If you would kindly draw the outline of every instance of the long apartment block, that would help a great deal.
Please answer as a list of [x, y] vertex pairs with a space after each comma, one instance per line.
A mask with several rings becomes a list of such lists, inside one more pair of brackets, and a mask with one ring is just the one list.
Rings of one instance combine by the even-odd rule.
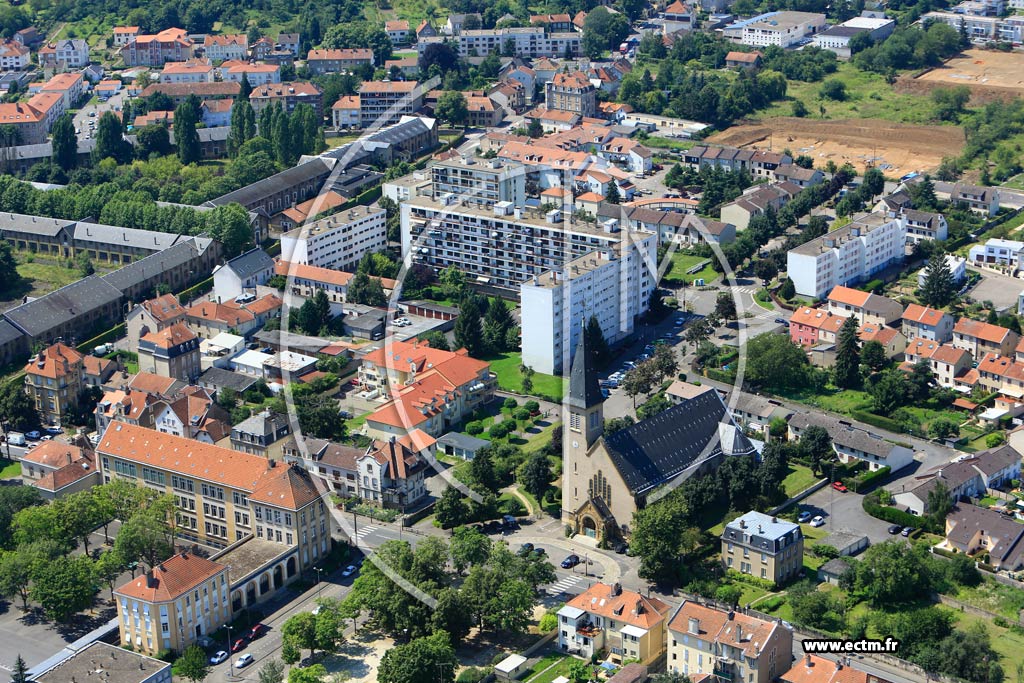
[[590, 252], [613, 250], [622, 238], [620, 221], [611, 218], [599, 223], [590, 223], [574, 218], [561, 209], [546, 211], [514, 208], [510, 202], [500, 202], [490, 207], [448, 196], [439, 201], [419, 195], [401, 203], [402, 255], [412, 254], [413, 262], [424, 264], [439, 272], [454, 265], [477, 284], [503, 289], [518, 294], [520, 283], [551, 270], [563, 268], [567, 262]]

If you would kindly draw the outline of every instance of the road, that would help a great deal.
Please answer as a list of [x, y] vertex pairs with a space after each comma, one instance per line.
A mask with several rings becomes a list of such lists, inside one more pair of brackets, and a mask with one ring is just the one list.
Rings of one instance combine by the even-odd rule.
[[90, 139], [95, 132], [94, 128], [90, 128], [90, 123], [96, 124], [100, 116], [107, 111], [120, 111], [123, 102], [124, 92], [115, 95], [106, 102], [100, 102], [86, 106], [76, 112], [73, 118], [75, 127], [80, 140]]

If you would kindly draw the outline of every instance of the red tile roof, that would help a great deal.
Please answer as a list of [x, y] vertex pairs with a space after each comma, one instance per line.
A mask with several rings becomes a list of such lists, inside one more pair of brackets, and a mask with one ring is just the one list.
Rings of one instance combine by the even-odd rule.
[[871, 295], [870, 293], [857, 290], [843, 286], [837, 286], [829, 293], [828, 300], [856, 307], [862, 307]]
[[[158, 322], [169, 322], [184, 317], [185, 311], [174, 294], [165, 294], [155, 298], [142, 302], [141, 306]], [[223, 100], [230, 104], [231, 100]]]
[[940, 310], [915, 304], [909, 304], [905, 310], [902, 319], [912, 322], [930, 326], [936, 326], [947, 314]]
[[166, 349], [184, 344], [190, 341], [197, 339], [197, 335], [182, 322], [177, 322], [162, 330], [150, 332], [143, 336], [140, 340], [152, 344], [157, 348]]
[[678, 633], [689, 633], [689, 619], [694, 618], [698, 620], [699, 635], [689, 635], [705, 642], [715, 642], [744, 650], [748, 657], [759, 657], [760, 649], [764, 647], [776, 628], [784, 628], [779, 623], [763, 620], [737, 612], [725, 612], [709, 608], [687, 600], [680, 607], [669, 623], [669, 629]]
[[24, 462], [34, 463], [50, 469], [55, 469], [74, 462], [84, 457], [85, 452], [82, 448], [62, 442], [52, 440], [41, 442], [22, 456]]
[[816, 655], [806, 655], [797, 659], [789, 670], [780, 676], [780, 680], [786, 683], [888, 683], [885, 679], [848, 666], [841, 666], [834, 662]]
[[151, 394], [166, 395], [177, 380], [172, 378], [160, 376], [152, 373], [144, 372], [138, 372], [128, 385], [132, 389]]
[[79, 371], [84, 357], [80, 352], [62, 343], [58, 342], [43, 350], [38, 353], [34, 362], [31, 361], [24, 367], [26, 374], [54, 379]]
[[188, 553], [180, 553], [167, 559], [149, 572], [133, 579], [117, 588], [116, 594], [149, 603], [166, 602], [172, 601], [189, 592], [222, 572], [226, 572], [228, 567], [217, 562]]
[[640, 628], [650, 630], [665, 619], [670, 609], [669, 605], [656, 598], [646, 597], [637, 592], [619, 588], [619, 595], [613, 595], [615, 589], [612, 585], [596, 583], [584, 592], [568, 601], [565, 606], [575, 607], [590, 614], [602, 616]]
[[954, 327], [954, 333], [975, 338], [984, 341], [995, 343], [1001, 343], [1012, 333], [1009, 329], [995, 325], [963, 317], [959, 319]]

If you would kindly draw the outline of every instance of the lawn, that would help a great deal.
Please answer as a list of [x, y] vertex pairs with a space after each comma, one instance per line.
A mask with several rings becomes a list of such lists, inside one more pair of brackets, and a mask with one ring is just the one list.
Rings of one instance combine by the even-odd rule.
[[361, 430], [367, 418], [372, 412], [367, 412], [353, 418], [345, 420], [346, 427], [349, 434], [357, 433]]
[[530, 673], [523, 680], [527, 683], [550, 683], [556, 678], [567, 675], [570, 663], [574, 660], [572, 657], [558, 653], [550, 653], [544, 657], [532, 668]]
[[18, 273], [24, 278], [32, 281], [34, 291], [49, 292], [82, 279], [78, 270], [64, 267], [60, 265], [44, 263], [35, 261], [31, 263], [18, 263], [17, 268]]
[[[508, 352], [485, 359], [491, 364], [491, 370], [497, 374], [499, 387], [503, 390], [522, 394], [522, 382], [523, 376], [519, 369], [522, 363], [521, 354], [516, 352]], [[533, 387], [531, 395], [548, 397], [556, 401], [560, 401], [563, 393], [563, 385], [562, 378], [556, 376], [540, 373], [534, 373], [532, 377]]]
[[923, 124], [932, 122], [933, 108], [930, 103], [922, 107], [921, 96], [897, 93], [886, 81], [883, 75], [862, 71], [845, 62], [840, 64], [837, 72], [827, 77], [840, 79], [846, 85], [847, 95], [845, 101], [822, 100], [819, 96], [821, 82], [809, 83], [793, 80], [788, 81], [786, 99], [775, 103], [766, 109], [758, 112], [759, 117], [792, 116], [792, 100], [801, 100], [810, 113], [810, 117], [819, 118], [821, 105], [825, 108], [824, 119], [848, 119], [878, 118], [897, 122]]
[[974, 606], [987, 611], [999, 614], [1008, 619], [1015, 622], [1020, 610], [1024, 608], [1024, 590], [1004, 585], [990, 579], [985, 579], [979, 585], [972, 587], [961, 587], [953, 597]]
[[788, 466], [788, 473], [783, 482], [783, 487], [787, 496], [791, 497], [809, 487], [819, 479], [814, 476], [810, 468], [803, 465], [790, 463]]
[[1002, 183], [1002, 187], [1006, 187], [1020, 190], [1024, 190], [1024, 173], [1015, 176]]
[[810, 390], [780, 394], [785, 398], [839, 413], [848, 414], [853, 410], [870, 408], [871, 398], [866, 392], [854, 390], [841, 390], [830, 388], [821, 393], [815, 393]]
[[767, 290], [765, 289], [761, 289], [755, 294], [754, 299], [759, 306], [767, 310], [774, 310], [775, 307]]
[[1015, 672], [1018, 666], [1024, 666], [1024, 635], [1009, 629], [998, 626], [988, 619], [945, 607], [939, 609], [947, 609], [954, 614], [958, 630], [965, 630], [976, 624], [981, 624], [989, 633], [993, 649], [1000, 655], [1001, 664], [1009, 679], [1010, 672]]
[[687, 272], [702, 262], [710, 260], [705, 257], [698, 256], [679, 250], [672, 254], [670, 267], [663, 278], [663, 284], [667, 287], [679, 287], [684, 282], [691, 284], [697, 279], [704, 279], [705, 283], [709, 283], [718, 277], [718, 273], [713, 268], [710, 262], [697, 272], [693, 273]]
[[544, 449], [550, 444], [553, 432], [555, 428], [559, 423], [554, 423], [542, 429], [539, 433], [530, 435], [526, 442], [522, 447], [524, 453], [529, 454]]
[[11, 479], [21, 477], [21, 466], [20, 462], [10, 462], [2, 467], [0, 470], [0, 479]]
[[650, 148], [666, 149], [683, 151], [688, 149], [698, 143], [696, 141], [688, 139], [673, 139], [655, 136], [648, 136], [643, 144]]

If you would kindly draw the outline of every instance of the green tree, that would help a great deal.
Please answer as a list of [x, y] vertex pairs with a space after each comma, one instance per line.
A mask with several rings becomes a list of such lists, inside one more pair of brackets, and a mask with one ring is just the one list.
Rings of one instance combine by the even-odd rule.
[[954, 436], [958, 436], [960, 431], [959, 424], [954, 420], [949, 418], [941, 417], [932, 421], [929, 425], [928, 432], [931, 437], [941, 440], [944, 440]]
[[176, 107], [174, 117], [175, 142], [180, 161], [185, 165], [195, 163], [201, 160], [200, 140], [197, 131], [197, 125], [200, 119], [199, 102], [198, 97], [190, 96]]
[[387, 297], [379, 278], [371, 278], [366, 272], [357, 272], [351, 280], [347, 289], [347, 300], [364, 305], [381, 307], [387, 305]]
[[230, 128], [227, 144], [229, 156], [235, 157], [243, 145], [256, 135], [256, 121], [255, 114], [248, 100], [240, 98], [233, 103], [231, 111]]
[[845, 100], [847, 96], [846, 85], [843, 81], [836, 78], [831, 78], [824, 81], [820, 89], [819, 93], [822, 98], [837, 101], [841, 101]]
[[77, 137], [74, 127], [73, 119], [70, 113], [65, 113], [60, 116], [54, 124], [51, 132], [52, 144], [52, 159], [63, 171], [69, 171], [77, 165]]
[[309, 612], [300, 612], [288, 618], [282, 626], [282, 639], [297, 650], [309, 649], [312, 656], [318, 646], [317, 633], [317, 616]]
[[538, 451], [532, 453], [520, 469], [518, 475], [518, 480], [525, 490], [533, 495], [540, 500], [550, 485], [552, 478], [551, 462], [545, 453]]
[[857, 565], [853, 580], [855, 593], [877, 607], [908, 604], [928, 594], [932, 586], [932, 580], [926, 564], [927, 550], [920, 546], [911, 546], [904, 543], [892, 541], [871, 546]]
[[587, 683], [592, 677], [592, 669], [588, 662], [574, 658], [570, 663], [566, 671], [566, 676], [571, 683]]
[[874, 412], [883, 415], [889, 415], [906, 403], [909, 393], [909, 388], [905, 373], [891, 369], [882, 373], [879, 379], [873, 383], [869, 390], [871, 395]]
[[945, 255], [940, 248], [933, 253], [928, 263], [927, 272], [920, 296], [922, 303], [935, 308], [942, 308], [950, 304], [956, 296], [957, 286], [954, 280]]
[[457, 572], [462, 573], [466, 568], [484, 564], [489, 557], [491, 546], [490, 539], [473, 526], [458, 526], [453, 530], [449, 549], [452, 562]]
[[448, 486], [435, 505], [435, 518], [442, 528], [452, 528], [464, 524], [468, 517], [469, 511], [461, 493], [454, 486]]
[[484, 344], [480, 310], [476, 302], [469, 298], [464, 298], [460, 306], [460, 313], [455, 323], [453, 332], [456, 346], [460, 348], [466, 348], [472, 358], [481, 358], [484, 354], [486, 349]]
[[240, 205], [235, 203], [219, 206], [209, 211], [204, 214], [205, 226], [209, 235], [222, 243], [226, 255], [232, 257], [241, 253], [244, 249], [252, 244], [253, 238], [253, 233], [249, 223], [248, 212]]
[[388, 650], [381, 659], [377, 674], [378, 683], [454, 683], [456, 670], [459, 665], [447, 634], [439, 632], [429, 636], [415, 639], [406, 644], [395, 646]]
[[95, 576], [91, 560], [87, 556], [58, 557], [50, 562], [38, 566], [34, 572], [29, 596], [42, 607], [48, 618], [59, 623], [66, 623], [71, 616], [91, 605], [95, 594]]
[[855, 316], [851, 316], [846, 319], [839, 331], [835, 365], [833, 371], [836, 386], [846, 389], [859, 387], [860, 381], [860, 354], [858, 334], [858, 324]]
[[864, 343], [860, 351], [860, 359], [862, 364], [875, 372], [881, 371], [888, 363], [885, 347], [879, 342], [874, 339]]
[[103, 553], [96, 559], [94, 567], [97, 579], [107, 584], [111, 595], [111, 600], [114, 600], [114, 591], [119, 577], [127, 569], [127, 564], [124, 559], [114, 548]]
[[421, 342], [426, 342], [432, 348], [444, 351], [450, 350], [447, 338], [444, 333], [437, 330], [431, 330], [422, 334], [418, 337]]
[[51, 503], [57, 516], [63, 520], [69, 533], [81, 542], [86, 553], [89, 554], [89, 537], [92, 532], [103, 523], [104, 512], [101, 508], [97, 498], [91, 490], [84, 490], [66, 496]]
[[285, 666], [280, 660], [272, 659], [266, 662], [260, 670], [258, 676], [258, 683], [281, 683], [284, 679]]
[[131, 144], [124, 138], [124, 134], [120, 120], [113, 112], [107, 111], [100, 116], [96, 128], [94, 157], [97, 162], [107, 158], [112, 158], [119, 164], [124, 164], [131, 160], [132, 152]]
[[941, 524], [952, 510], [953, 506], [953, 496], [944, 482], [940, 481], [928, 492], [925, 508], [926, 514], [931, 521], [937, 525]]
[[609, 182], [605, 197], [605, 201], [610, 204], [616, 205], [620, 204], [622, 199], [617, 184], [613, 181]]
[[462, 92], [449, 90], [443, 93], [438, 99], [435, 113], [438, 117], [452, 126], [461, 126], [465, 124], [468, 118], [469, 113], [466, 99]]
[[737, 319], [737, 313], [734, 296], [731, 292], [720, 292], [716, 297], [716, 303], [712, 315], [716, 318], [723, 321], [733, 321]]
[[685, 499], [676, 490], [658, 502], [634, 513], [631, 552], [641, 558], [639, 575], [650, 580], [674, 583], [680, 579], [683, 563], [682, 558], [694, 552], [700, 545], [700, 531], [694, 527]]
[[16, 659], [11, 675], [11, 683], [28, 683], [28, 669], [27, 665], [19, 652]]
[[754, 275], [761, 280], [762, 284], [766, 285], [778, 274], [778, 269], [773, 260], [768, 258], [755, 261], [753, 265]]
[[29, 588], [31, 583], [34, 560], [33, 555], [24, 549], [20, 548], [0, 554], [0, 595], [8, 598], [21, 597], [23, 610], [28, 610]]
[[774, 390], [800, 388], [808, 385], [810, 373], [809, 361], [805, 352], [785, 335], [766, 333], [754, 337], [748, 343], [746, 379], [753, 384]]
[[625, 39], [629, 31], [629, 22], [623, 14], [612, 14], [604, 6], [598, 6], [589, 12], [584, 20], [583, 33], [581, 44], [583, 52], [592, 59], [600, 58], [609, 50], [613, 50]]
[[174, 663], [172, 667], [172, 672], [175, 676], [184, 678], [190, 681], [197, 682], [202, 681], [209, 675], [210, 667], [207, 656], [204, 650], [197, 645], [192, 645], [186, 649], [182, 654]]
[[144, 561], [151, 569], [173, 553], [173, 543], [167, 524], [166, 516], [158, 510], [144, 509], [133, 514], [121, 527], [116, 539], [114, 548], [127, 562]]
[[527, 127], [527, 135], [531, 138], [541, 138], [544, 134], [544, 130], [539, 118], [532, 118]]
[[601, 328], [600, 324], [595, 315], [591, 315], [584, 330], [586, 348], [591, 355], [591, 359], [597, 367], [604, 367], [611, 361], [611, 353], [610, 348]]
[[[23, 279], [17, 270], [17, 263], [14, 257], [10, 243], [6, 240], [0, 240], [0, 291], [10, 291], [18, 289], [23, 284]], [[0, 411], [2, 411], [2, 398], [0, 398]], [[20, 384], [17, 382], [10, 382], [7, 384]], [[25, 391], [20, 391], [21, 395], [25, 395]], [[26, 406], [31, 404], [26, 401]]]
[[503, 300], [497, 297], [490, 297], [488, 302], [482, 325], [484, 344], [491, 353], [499, 353], [506, 350], [506, 342], [509, 332], [514, 326], [514, 320]]
[[825, 428], [817, 425], [813, 425], [806, 428], [801, 435], [798, 446], [799, 451], [803, 457], [811, 461], [812, 472], [816, 474], [823, 471], [822, 463], [831, 460], [834, 454], [831, 436]]
[[444, 297], [451, 300], [456, 300], [461, 299], [466, 289], [465, 273], [452, 264], [439, 274], [439, 281]]
[[173, 148], [170, 141], [170, 136], [168, 128], [165, 124], [161, 123], [148, 125], [143, 127], [136, 132], [136, 137], [140, 152], [140, 158], [151, 158], [155, 156], [162, 156], [170, 153]]
[[289, 672], [288, 677], [288, 683], [322, 683], [325, 677], [328, 673], [324, 665], [318, 663], [309, 666], [292, 668]]
[[449, 587], [442, 590], [437, 598], [437, 604], [430, 616], [432, 632], [437, 633], [445, 633], [453, 640], [461, 642], [465, 639], [473, 625], [472, 614], [461, 592], [453, 588]]

